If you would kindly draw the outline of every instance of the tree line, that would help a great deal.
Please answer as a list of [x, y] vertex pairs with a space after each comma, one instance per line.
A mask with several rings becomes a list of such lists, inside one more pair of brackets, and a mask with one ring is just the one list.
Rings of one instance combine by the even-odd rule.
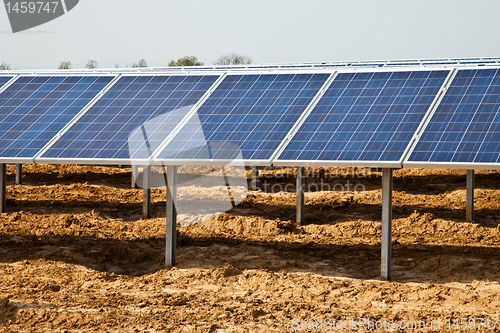
[[[218, 66], [231, 65], [244, 65], [252, 63], [252, 59], [247, 56], [244, 56], [233, 53], [220, 56], [213, 64]], [[183, 66], [181, 67], [194, 66], [204, 66], [204, 64], [198, 60], [196, 56], [186, 56], [180, 58], [177, 60], [172, 60], [168, 63], [168, 67], [176, 67]], [[148, 67], [147, 61], [144, 59], [142, 59], [137, 62], [124, 66], [127, 68], [141, 68]], [[74, 69], [70, 61], [61, 61], [57, 69]], [[92, 59], [87, 62], [85, 69], [95, 69], [99, 68], [98, 62]], [[12, 70], [12, 67], [8, 63], [2, 62], [0, 65], [0, 70]], [[120, 68], [117, 64], [115, 68]]]

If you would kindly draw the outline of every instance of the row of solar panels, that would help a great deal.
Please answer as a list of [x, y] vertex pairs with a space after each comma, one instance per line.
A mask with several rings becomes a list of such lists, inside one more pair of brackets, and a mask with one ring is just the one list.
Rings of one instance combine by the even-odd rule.
[[293, 73], [226, 73], [222, 75], [206, 74], [148, 74], [44, 76], [0, 76], [0, 163], [164, 164], [169, 165], [220, 163], [242, 161], [248, 165], [328, 166], [429, 167], [483, 168], [498, 169], [500, 165], [500, 73], [498, 68], [470, 69], [409, 70], [317, 71]]
[[321, 69], [327, 68], [332, 69], [350, 68], [354, 69], [373, 68], [416, 67], [447, 67], [476, 66], [480, 67], [489, 66], [496, 66], [500, 65], [500, 58], [496, 57], [476, 57], [472, 58], [448, 58], [426, 59], [388, 60], [362, 61], [349, 62], [341, 61], [289, 63], [281, 64], [255, 64], [239, 65], [215, 66], [164, 67], [128, 68], [96, 69], [53, 70], [43, 71], [31, 71], [27, 70], [9, 71], [13, 74], [63, 75], [92, 73], [100, 75], [104, 73], [110, 74], [115, 73], [125, 74], [126, 73], [156, 73], [154, 72], [169, 73], [204, 72], [239, 71], [270, 71], [293, 70], [298, 71], [302, 70]]

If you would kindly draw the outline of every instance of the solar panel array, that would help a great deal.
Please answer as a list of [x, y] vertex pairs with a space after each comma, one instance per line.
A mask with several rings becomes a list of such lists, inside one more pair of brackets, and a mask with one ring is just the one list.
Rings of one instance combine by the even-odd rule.
[[0, 159], [33, 159], [38, 152], [61, 130], [114, 78], [110, 76], [82, 76], [60, 77], [25, 77], [21, 76], [4, 91], [0, 95]]
[[287, 134], [318, 92], [330, 75], [326, 74], [266, 74], [262, 75], [229, 75], [224, 80], [210, 96], [197, 112], [197, 116], [191, 119], [158, 156], [162, 160], [207, 160], [211, 159], [226, 160], [234, 159], [240, 149], [244, 160], [269, 160]]
[[123, 76], [70, 128], [41, 156], [40, 161], [61, 159], [90, 160], [143, 159], [148, 159], [160, 144], [215, 82], [219, 76]]
[[[62, 75], [0, 75], [0, 163], [44, 162], [49, 163], [125, 163], [136, 161], [146, 164], [195, 164], [240, 159], [251, 165], [383, 166], [390, 167], [412, 166], [435, 167], [500, 168], [500, 71], [498, 67], [478, 67], [479, 59], [470, 59], [477, 66], [472, 69], [449, 68], [451, 59], [444, 61], [446, 68], [422, 69], [406, 69], [412, 61], [402, 62], [400, 68], [389, 69], [338, 70], [334, 69], [306, 70], [292, 67], [286, 72], [265, 73], [261, 70], [242, 73], [223, 70], [187, 73]], [[485, 59], [485, 65], [497, 60]]]

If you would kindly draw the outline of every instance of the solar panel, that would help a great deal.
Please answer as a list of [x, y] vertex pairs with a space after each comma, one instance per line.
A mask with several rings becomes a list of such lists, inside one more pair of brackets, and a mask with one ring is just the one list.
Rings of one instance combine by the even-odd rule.
[[2, 87], [14, 77], [12, 76], [0, 76], [0, 92], [2, 88]]
[[434, 71], [365, 72], [361, 73], [339, 73], [316, 105], [273, 164], [278, 165], [339, 165], [382, 166], [388, 162], [398, 166], [412, 138], [450, 72], [442, 70]]
[[457, 167], [475, 164], [478, 168], [481, 164], [492, 167], [494, 163], [498, 169], [500, 158], [500, 69], [475, 69], [473, 70], [459, 70], [451, 83], [439, 105], [427, 124], [414, 148], [405, 163], [408, 167], [427, 166], [432, 165], [434, 166]]
[[277, 148], [331, 74], [265, 74], [253, 75], [228, 75], [209, 97], [180, 131], [157, 156], [156, 160], [187, 161], [212, 159], [217, 160], [233, 159], [241, 149], [242, 159], [249, 161], [269, 161]]
[[33, 159], [38, 152], [66, 125], [112, 80], [114, 76], [73, 76], [61, 77], [21, 76], [4, 91], [0, 95], [0, 158], [5, 161], [11, 159]]
[[85, 161], [95, 163], [119, 160], [125, 163], [131, 159], [148, 159], [152, 153], [210, 88], [220, 75], [135, 75], [131, 76], [123, 76], [76, 122], [36, 161], [63, 160], [70, 162]]

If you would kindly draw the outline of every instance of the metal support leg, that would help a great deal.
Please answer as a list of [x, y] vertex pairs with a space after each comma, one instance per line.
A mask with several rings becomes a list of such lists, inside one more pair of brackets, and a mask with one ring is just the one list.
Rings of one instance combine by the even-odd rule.
[[392, 169], [388, 168], [384, 168], [382, 171], [382, 238], [381, 261], [381, 276], [389, 280], [391, 279], [391, 256], [392, 234], [391, 236], [392, 228], [392, 203], [393, 181]]
[[22, 173], [22, 164], [16, 164], [16, 184], [22, 184], [23, 180]]
[[296, 220], [297, 224], [302, 225], [304, 224], [304, 211], [305, 192], [304, 194], [305, 186], [305, 168], [303, 167], [298, 167], [297, 170], [297, 178], [296, 193], [297, 191], [296, 198], [297, 211], [296, 214]]
[[177, 195], [177, 166], [167, 166], [167, 197], [166, 201], [167, 205], [166, 210], [166, 239], [165, 262], [165, 266], [176, 266], [176, 260], [177, 230], [176, 231], [177, 223], [176, 201]]
[[467, 170], [467, 176], [466, 185], [467, 189], [466, 200], [466, 221], [469, 222], [473, 222], [474, 220], [474, 170]]
[[252, 167], [252, 174], [251, 189], [255, 191], [259, 190], [260, 181], [259, 180], [259, 167]]
[[136, 181], [138, 174], [138, 166], [136, 165], [132, 165], [131, 168], [132, 168], [131, 185], [132, 188], [138, 188]]
[[6, 164], [0, 164], [0, 213], [6, 213]]
[[151, 166], [144, 166], [143, 171], [143, 218], [151, 218]]

